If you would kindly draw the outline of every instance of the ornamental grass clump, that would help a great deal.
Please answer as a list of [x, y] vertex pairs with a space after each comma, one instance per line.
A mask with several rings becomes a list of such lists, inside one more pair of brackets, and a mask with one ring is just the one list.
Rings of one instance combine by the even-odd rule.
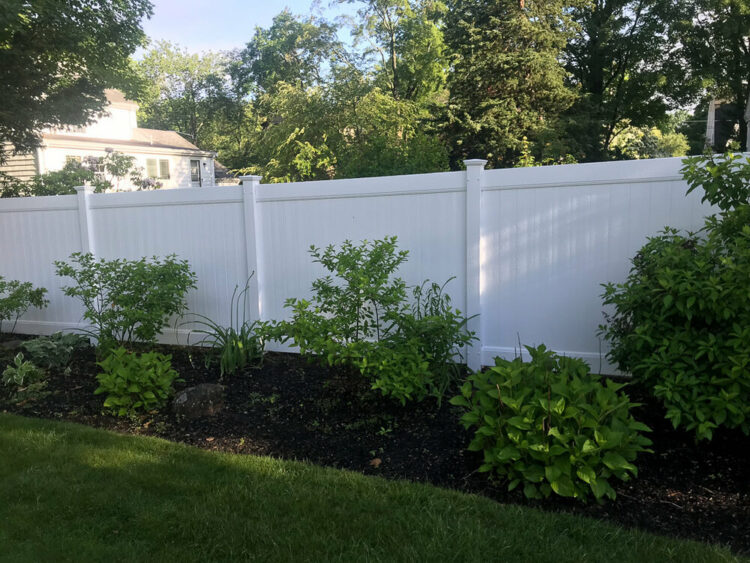
[[492, 472], [506, 483], [509, 491], [521, 487], [527, 498], [540, 498], [555, 494], [584, 501], [592, 496], [599, 501], [617, 496], [611, 482], [613, 478], [625, 481], [637, 476], [636, 457], [640, 452], [650, 452], [651, 441], [641, 434], [651, 429], [633, 418], [629, 411], [634, 405], [622, 390], [624, 386], [591, 373], [588, 365], [581, 359], [560, 356], [542, 346], [527, 349], [532, 359], [526, 363], [520, 357], [510, 361], [496, 357], [496, 365], [486, 371], [470, 375], [461, 389], [461, 394], [450, 402], [467, 410], [461, 419], [463, 425], [475, 431], [468, 450], [483, 452], [482, 472]]
[[692, 190], [703, 189], [703, 200], [721, 211], [707, 218], [704, 226], [698, 233], [682, 233], [669, 228], [649, 240], [633, 259], [630, 273], [623, 283], [605, 285], [604, 304], [611, 308], [600, 331], [611, 346], [608, 356], [622, 371], [631, 373], [635, 381], [663, 404], [667, 418], [678, 428], [691, 432], [697, 440], [711, 440], [716, 429], [737, 428], [750, 435], [750, 158], [730, 153], [720, 157], [687, 159], [682, 172]]

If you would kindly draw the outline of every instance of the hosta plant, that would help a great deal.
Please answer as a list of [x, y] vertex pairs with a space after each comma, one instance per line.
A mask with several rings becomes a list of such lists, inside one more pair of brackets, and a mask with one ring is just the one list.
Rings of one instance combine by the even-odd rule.
[[14, 358], [13, 363], [5, 368], [2, 375], [2, 380], [4, 385], [10, 396], [10, 402], [17, 404], [23, 404], [35, 401], [40, 399], [50, 394], [46, 390], [47, 384], [45, 372], [36, 366], [31, 362], [24, 359], [23, 353], [18, 353]]
[[528, 498], [546, 497], [552, 494], [584, 500], [592, 496], [598, 500], [616, 497], [612, 478], [626, 481], [637, 475], [635, 461], [638, 454], [647, 451], [651, 441], [641, 434], [650, 429], [633, 418], [629, 411], [634, 405], [622, 390], [623, 386], [590, 373], [590, 368], [583, 360], [559, 356], [542, 346], [527, 349], [532, 359], [525, 363], [520, 357], [510, 361], [498, 357], [493, 368], [471, 375], [461, 389], [461, 395], [452, 399], [450, 403], [466, 408], [461, 420], [465, 427], [475, 430], [468, 450], [484, 452], [480, 471], [493, 473], [507, 483], [509, 491], [521, 487]]
[[58, 332], [48, 336], [43, 336], [24, 342], [22, 346], [33, 362], [51, 370], [68, 370], [74, 354], [89, 347], [89, 339], [79, 334]]
[[96, 376], [99, 385], [94, 394], [106, 394], [104, 408], [119, 416], [133, 415], [140, 411], [148, 411], [158, 409], [164, 405], [172, 393], [172, 386], [179, 374], [171, 367], [171, 356], [154, 352], [139, 354], [130, 352], [122, 346], [109, 351], [107, 356], [98, 364], [103, 371]]

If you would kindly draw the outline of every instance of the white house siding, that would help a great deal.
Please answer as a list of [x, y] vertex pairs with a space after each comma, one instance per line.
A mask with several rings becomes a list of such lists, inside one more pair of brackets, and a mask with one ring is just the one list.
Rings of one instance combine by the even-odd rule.
[[[138, 148], [120, 148], [112, 146], [115, 151], [135, 158], [135, 166], [142, 169], [142, 176], [146, 178], [147, 159], [169, 160], [170, 179], [155, 179], [162, 184], [162, 188], [173, 188], [200, 187], [198, 183], [191, 183], [190, 166], [190, 160], [200, 160], [202, 171], [202, 186], [214, 186], [214, 175], [213, 158], [209, 157], [178, 153], [165, 149], [153, 150], [146, 152]], [[43, 173], [62, 169], [65, 165], [67, 157], [79, 157], [83, 160], [87, 157], [104, 157], [108, 151], [103, 147], [94, 149], [90, 148], [46, 147], [41, 153], [40, 171]], [[123, 178], [116, 188], [120, 190], [130, 190], [134, 188], [128, 178]]]

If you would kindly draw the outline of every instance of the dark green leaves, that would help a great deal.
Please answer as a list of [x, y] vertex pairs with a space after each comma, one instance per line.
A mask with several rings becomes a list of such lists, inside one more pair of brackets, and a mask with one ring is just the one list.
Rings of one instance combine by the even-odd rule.
[[552, 493], [584, 500], [592, 494], [598, 500], [604, 497], [614, 498], [615, 492], [608, 482], [611, 477], [627, 480], [638, 473], [633, 463], [638, 453], [646, 451], [651, 442], [639, 433], [650, 429], [633, 419], [629, 412], [631, 404], [619, 385], [590, 374], [589, 368], [583, 360], [561, 357], [542, 347], [527, 349], [532, 357], [528, 364], [518, 358], [510, 362], [497, 357], [495, 368], [471, 376], [461, 390], [461, 395], [452, 399], [450, 403], [468, 409], [461, 419], [465, 427], [474, 429], [475, 435], [468, 449], [484, 452], [484, 471], [491, 471], [507, 481], [510, 490], [524, 483], [524, 494], [530, 498], [548, 496]]
[[611, 345], [610, 358], [663, 402], [667, 418], [676, 426], [694, 432], [696, 439], [711, 439], [716, 428], [722, 426], [750, 432], [750, 248], [750, 158], [729, 154], [721, 157], [686, 159], [683, 173], [692, 191], [702, 188], [704, 201], [722, 209], [721, 215], [708, 217], [700, 234], [682, 233], [670, 228], [649, 240], [633, 259], [631, 271], [625, 283], [604, 285], [604, 304], [614, 308], [601, 332]]

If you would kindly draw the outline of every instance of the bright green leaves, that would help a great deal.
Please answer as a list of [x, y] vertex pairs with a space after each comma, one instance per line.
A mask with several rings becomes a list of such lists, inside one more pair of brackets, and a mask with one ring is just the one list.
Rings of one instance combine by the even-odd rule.
[[750, 435], [750, 239], [748, 228], [750, 217], [750, 159], [730, 153], [720, 157], [686, 159], [683, 173], [692, 191], [702, 187], [704, 201], [721, 208], [722, 214], [708, 217], [700, 234], [682, 233], [668, 228], [662, 234], [651, 238], [632, 260], [633, 267], [625, 283], [604, 285], [604, 304], [615, 308], [601, 332], [612, 346], [608, 356], [623, 371], [629, 372], [664, 404], [666, 416], [674, 426], [692, 432], [698, 440], [710, 440], [718, 427], [737, 428]]
[[49, 302], [45, 296], [48, 291], [44, 288], [34, 288], [32, 282], [23, 282], [16, 280], [6, 280], [0, 275], [0, 329], [2, 329], [2, 323], [12, 319], [15, 321], [27, 311], [30, 307], [42, 308], [46, 307]]
[[13, 363], [6, 367], [2, 374], [2, 382], [9, 393], [11, 402], [20, 406], [39, 400], [50, 393], [46, 391], [47, 383], [47, 374], [31, 362], [24, 359], [23, 353], [18, 353], [14, 358]]
[[179, 375], [171, 367], [171, 356], [154, 352], [141, 354], [131, 353], [122, 346], [111, 351], [98, 365], [104, 370], [96, 376], [100, 386], [95, 390], [95, 394], [107, 394], [103, 406], [108, 410], [119, 416], [131, 415], [139, 411], [147, 411], [157, 409], [164, 405], [172, 392], [172, 385]]
[[461, 420], [465, 427], [474, 429], [474, 436], [468, 450], [485, 452], [481, 471], [491, 471], [508, 482], [509, 491], [523, 485], [524, 494], [530, 498], [540, 498], [553, 494], [585, 500], [592, 494], [598, 501], [604, 497], [614, 498], [615, 492], [608, 482], [611, 477], [627, 480], [638, 473], [633, 463], [638, 453], [646, 451], [651, 442], [640, 434], [650, 429], [633, 419], [629, 412], [632, 405], [622, 391], [623, 385], [603, 380], [591, 373], [583, 360], [560, 357], [541, 346], [535, 349], [527, 348], [532, 357], [528, 364], [517, 358], [511, 362], [497, 357], [495, 367], [487, 371], [471, 375], [461, 389], [461, 394], [451, 400], [451, 404], [467, 409]]
[[413, 289], [412, 303], [408, 304], [405, 282], [395, 276], [396, 269], [407, 259], [408, 251], [398, 251], [396, 236], [370, 242], [353, 243], [347, 240], [337, 248], [331, 245], [324, 250], [311, 246], [310, 253], [330, 274], [313, 281], [313, 297], [309, 300], [289, 298], [285, 305], [292, 310], [292, 321], [276, 324], [271, 330], [277, 339], [293, 339], [302, 354], [322, 359], [331, 366], [343, 365], [353, 367], [372, 381], [372, 388], [403, 403], [413, 400], [420, 401], [431, 395], [440, 402], [446, 391], [458, 377], [460, 369], [455, 358], [461, 358], [462, 350], [476, 338], [466, 330], [467, 318], [452, 306], [450, 297], [444, 290], [447, 283], [441, 285], [427, 281]]
[[64, 294], [78, 299], [84, 307], [84, 318], [91, 323], [93, 335], [97, 338], [99, 346], [105, 350], [120, 343], [153, 342], [172, 316], [182, 314], [186, 308], [185, 293], [195, 287], [196, 276], [187, 262], [171, 255], [163, 259], [158, 258], [133, 260], [117, 259], [113, 260], [97, 259], [91, 254], [73, 253], [68, 263], [61, 261], [55, 262], [57, 276], [71, 277], [75, 285], [63, 287]]

